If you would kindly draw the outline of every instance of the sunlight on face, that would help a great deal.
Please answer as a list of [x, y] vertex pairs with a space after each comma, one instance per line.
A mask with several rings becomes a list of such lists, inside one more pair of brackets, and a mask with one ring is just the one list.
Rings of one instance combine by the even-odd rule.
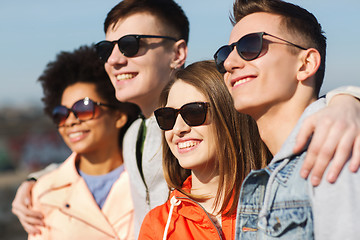
[[[174, 126], [172, 130], [165, 131], [165, 138], [174, 156], [178, 159], [179, 163], [183, 168], [188, 169], [206, 174], [210, 171], [214, 171], [216, 146], [216, 137], [213, 124], [212, 125], [209, 112], [208, 110], [206, 122], [199, 126], [190, 126], [185, 123], [180, 114], [178, 115]], [[208, 99], [195, 87], [180, 80], [178, 80], [172, 87], [169, 93], [168, 99], [166, 107], [171, 107], [177, 109], [188, 103], [195, 102], [208, 102]]]
[[[64, 126], [59, 128], [59, 132], [62, 137], [71, 150], [78, 153], [86, 153], [106, 149], [118, 143], [118, 132], [119, 130], [116, 126], [116, 122], [118, 117], [114, 112], [110, 112], [108, 108], [101, 106], [100, 107], [98, 116], [93, 119], [84, 121], [79, 121], [72, 112], [70, 114], [65, 122]], [[96, 102], [101, 102], [105, 103], [103, 99], [97, 93], [95, 84], [89, 83], [76, 83], [69, 86], [64, 90], [61, 101], [61, 105], [71, 108], [74, 103], [81, 99], [87, 97]]]
[[[297, 64], [298, 59], [297, 55], [290, 53], [289, 46], [278, 40], [268, 36], [264, 36], [265, 41], [263, 53], [257, 58], [251, 61], [244, 61], [235, 50], [228, 57], [224, 64], [227, 71], [224, 78], [227, 86], [234, 100], [235, 108], [240, 112], [248, 114], [256, 119], [271, 108], [275, 103], [286, 102], [292, 97], [298, 83], [296, 78]], [[253, 13], [240, 20], [234, 27], [231, 33], [229, 43], [236, 42], [242, 37], [250, 33], [261, 32], [266, 32], [287, 40], [293, 40], [280, 29], [280, 17], [276, 15], [265, 13]]]
[[[105, 66], [105, 68], [116, 91], [116, 96], [119, 101], [125, 101], [135, 103], [144, 111], [148, 111], [149, 105], [157, 104], [161, 91], [170, 79], [171, 70], [170, 65], [173, 55], [172, 48], [166, 48], [163, 39], [156, 39], [149, 38], [140, 40], [140, 48], [138, 54], [132, 57], [125, 57], [119, 50], [116, 44]], [[114, 28], [110, 26], [106, 34], [106, 40], [111, 41], [117, 40], [121, 37], [130, 34], [163, 35], [164, 30], [160, 28], [163, 24], [159, 23], [158, 19], [152, 15], [145, 13], [136, 13], [118, 22]]]

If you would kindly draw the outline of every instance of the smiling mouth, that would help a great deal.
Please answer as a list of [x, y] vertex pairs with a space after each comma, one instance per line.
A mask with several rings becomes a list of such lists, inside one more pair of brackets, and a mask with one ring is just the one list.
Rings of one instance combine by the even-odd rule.
[[179, 142], [178, 144], [178, 148], [180, 149], [184, 149], [193, 147], [199, 144], [199, 141], [187, 141], [185, 142]]
[[137, 75], [133, 74], [120, 74], [116, 76], [116, 79], [119, 81], [131, 79], [135, 77]]
[[75, 133], [71, 133], [67, 136], [69, 136], [69, 138], [75, 138], [83, 135], [85, 133], [83, 132], [73, 132]]
[[243, 84], [252, 80], [252, 78], [245, 78], [240, 80], [239, 80], [234, 83], [233, 87], [235, 87], [235, 86]]

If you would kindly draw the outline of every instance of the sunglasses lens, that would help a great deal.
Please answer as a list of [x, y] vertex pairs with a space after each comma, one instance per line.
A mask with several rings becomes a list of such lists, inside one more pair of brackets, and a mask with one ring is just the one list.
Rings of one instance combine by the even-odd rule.
[[254, 34], [250, 34], [246, 35], [239, 40], [236, 44], [236, 48], [239, 55], [245, 60], [249, 61], [254, 59], [258, 57], [262, 49], [262, 35], [261, 35], [257, 33], [252, 33]]
[[130, 57], [135, 56], [137, 53], [139, 49], [139, 43], [138, 39], [134, 36], [130, 35], [127, 35], [119, 39], [118, 44], [120, 50], [125, 56]]
[[182, 107], [180, 111], [180, 113], [185, 122], [190, 126], [197, 126], [202, 125], [205, 121], [206, 120], [207, 108], [205, 104], [206, 103], [193, 103], [187, 104]]
[[191, 103], [183, 105], [179, 110], [173, 108], [167, 107], [157, 109], [154, 113], [159, 126], [163, 130], [169, 130], [173, 129], [177, 116], [177, 112], [179, 111], [183, 119], [187, 125], [192, 126], [197, 126], [201, 125], [205, 122], [207, 113], [207, 104], [202, 102], [197, 103]]
[[[262, 34], [257, 33], [253, 33], [244, 36], [237, 42], [235, 44], [237, 51], [241, 58], [242, 58], [247, 61], [253, 60], [257, 58], [261, 52], [262, 48]], [[224, 64], [225, 61], [228, 57], [231, 52], [232, 52], [234, 44], [230, 45], [226, 45], [222, 47], [215, 53], [214, 57], [216, 65], [217, 68], [220, 73], [225, 73], [226, 71]]]
[[95, 45], [96, 51], [99, 57], [102, 61], [106, 62], [110, 56], [113, 50], [114, 46], [115, 45], [111, 42], [107, 41], [101, 41]]
[[156, 118], [157, 122], [159, 126], [162, 130], [171, 130], [173, 127], [175, 123], [177, 114], [175, 109], [171, 108], [163, 107], [165, 108], [160, 108], [155, 111], [154, 114]]
[[224, 67], [224, 63], [226, 59], [227, 59], [229, 55], [232, 51], [232, 47], [228, 45], [222, 47], [215, 53], [214, 57], [216, 65], [217, 68], [220, 73], [225, 73], [226, 71]]
[[87, 98], [84, 99], [79, 101], [74, 104], [72, 108], [76, 115], [79, 120], [83, 121], [92, 119], [96, 114], [94, 102]]
[[55, 107], [52, 113], [52, 115], [54, 123], [60, 126], [64, 125], [65, 122], [69, 114], [69, 110], [66, 107], [62, 106], [59, 106]]

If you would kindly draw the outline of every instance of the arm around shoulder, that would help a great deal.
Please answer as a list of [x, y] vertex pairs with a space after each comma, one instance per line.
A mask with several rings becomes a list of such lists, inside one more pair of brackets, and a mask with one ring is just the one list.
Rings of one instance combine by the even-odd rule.
[[58, 168], [61, 164], [59, 163], [53, 163], [49, 165], [43, 169], [33, 173], [29, 174], [28, 179], [32, 179], [36, 180], [43, 176], [44, 175]]
[[312, 182], [315, 187], [319, 184], [325, 170], [331, 161], [331, 170], [327, 174], [326, 179], [331, 183], [335, 182], [337, 177], [342, 170], [345, 164], [351, 155], [349, 169], [355, 173], [360, 165], [360, 102], [358, 98], [360, 97], [360, 88], [353, 86], [344, 87], [338, 88], [328, 93], [326, 99], [329, 106], [311, 116], [305, 120], [297, 139], [297, 144], [293, 151], [299, 152], [306, 143], [309, 137], [312, 135], [311, 142], [308, 148], [308, 153], [303, 165], [301, 173], [302, 177], [307, 178], [310, 172], [312, 173]]
[[354, 86], [344, 86], [335, 89], [331, 91], [326, 94], [326, 99], [327, 105], [329, 104], [334, 96], [342, 94], [344, 95], [348, 95], [352, 96], [357, 99], [360, 100], [360, 87]]

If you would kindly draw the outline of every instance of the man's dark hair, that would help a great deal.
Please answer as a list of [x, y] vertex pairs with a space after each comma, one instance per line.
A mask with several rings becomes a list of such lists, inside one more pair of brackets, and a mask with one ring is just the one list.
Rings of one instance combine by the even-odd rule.
[[164, 33], [161, 33], [179, 39], [183, 39], [187, 44], [189, 37], [189, 22], [183, 10], [177, 3], [172, 0], [124, 0], [111, 9], [106, 18], [104, 24], [104, 32], [106, 33], [111, 25], [113, 28], [118, 22], [120, 20], [137, 13], [148, 13], [158, 18], [164, 26]]

